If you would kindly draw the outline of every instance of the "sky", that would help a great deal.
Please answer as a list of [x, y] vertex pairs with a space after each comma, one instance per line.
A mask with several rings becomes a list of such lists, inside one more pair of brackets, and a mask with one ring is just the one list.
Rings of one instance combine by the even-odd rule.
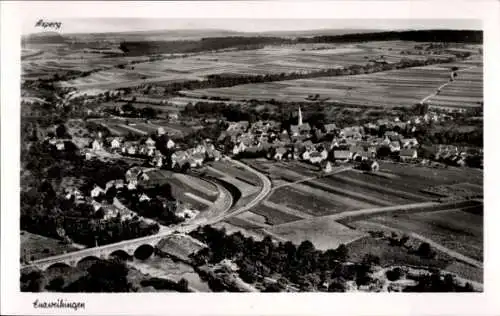
[[[432, 20], [414, 19], [380, 19], [376, 20], [370, 19], [183, 19], [137, 18], [75, 18], [73, 19], [43, 19], [47, 22], [62, 22], [62, 26], [58, 31], [63, 34], [82, 33], [117, 32], [185, 29], [218, 29], [247, 32], [284, 31], [314, 30], [325, 29], [372, 29], [389, 30], [412, 29], [481, 29], [481, 20], [436, 19]], [[44, 29], [35, 26], [37, 20], [28, 20], [23, 20], [22, 29], [23, 34], [42, 32]], [[46, 29], [46, 31], [56, 31], [53, 29]]]

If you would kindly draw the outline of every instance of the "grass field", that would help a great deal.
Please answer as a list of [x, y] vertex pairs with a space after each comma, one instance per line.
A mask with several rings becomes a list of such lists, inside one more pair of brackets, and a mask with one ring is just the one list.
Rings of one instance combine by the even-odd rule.
[[273, 225], [277, 225], [302, 219], [304, 216], [298, 210], [297, 212], [299, 216], [291, 214], [291, 212], [285, 212], [281, 210], [286, 206], [279, 204], [274, 205], [266, 202], [270, 201], [265, 201], [264, 203], [252, 209], [252, 212], [260, 215], [265, 217], [268, 224]]
[[365, 256], [370, 254], [378, 256], [380, 259], [380, 264], [383, 266], [400, 265], [409, 265], [433, 267], [442, 269], [449, 265], [453, 260], [445, 255], [440, 254], [439, 256], [434, 259], [426, 259], [410, 253], [403, 247], [390, 245], [387, 240], [377, 239], [368, 236], [354, 241], [347, 245], [349, 257], [350, 260], [354, 262], [361, 262]]
[[327, 194], [322, 196], [320, 195], [313, 195], [309, 192], [305, 192], [292, 187], [283, 187], [274, 191], [268, 199], [270, 201], [277, 204], [281, 204], [313, 216], [318, 216], [329, 215], [345, 211], [350, 207], [333, 199], [326, 198]]
[[70, 245], [65, 244], [58, 240], [51, 238], [23, 231], [21, 233], [21, 256], [25, 255], [28, 260], [35, 260], [77, 250], [78, 249]]
[[149, 134], [156, 133], [159, 127], [163, 127], [168, 134], [173, 137], [180, 137], [189, 133], [194, 130], [188, 126], [184, 126], [175, 123], [171, 123], [166, 120], [153, 120], [146, 123], [144, 119], [131, 118], [127, 119], [130, 125], [126, 125], [126, 119], [110, 118], [104, 119], [93, 119], [92, 121], [100, 124], [109, 129], [112, 134], [118, 136], [122, 136], [131, 133], [144, 136]]
[[442, 211], [404, 215], [398, 215], [397, 217], [387, 216], [383, 216], [370, 219], [370, 221], [405, 231], [410, 231], [424, 236], [448, 248], [470, 257], [481, 261], [483, 258], [483, 216], [459, 210], [451, 210], [447, 211]]
[[313, 218], [306, 221], [294, 222], [274, 226], [271, 228], [265, 230], [272, 234], [283, 239], [288, 240], [296, 244], [300, 244], [302, 241], [307, 240], [311, 241], [317, 249], [324, 250], [337, 248], [341, 244], [347, 244], [366, 235], [363, 233], [351, 229], [334, 221], [325, 221], [320, 218]]

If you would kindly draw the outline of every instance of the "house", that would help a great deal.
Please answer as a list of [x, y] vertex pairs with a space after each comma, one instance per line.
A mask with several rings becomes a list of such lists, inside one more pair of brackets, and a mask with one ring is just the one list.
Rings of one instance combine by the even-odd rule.
[[247, 148], [248, 146], [242, 141], [239, 142], [239, 143], [234, 146], [232, 151], [234, 155], [236, 155], [240, 153], [240, 152], [244, 152]]
[[92, 143], [92, 145], [91, 145], [93, 150], [96, 151], [102, 150], [102, 144], [99, 140], [95, 139]]
[[399, 142], [397, 141], [391, 141], [389, 145], [389, 147], [391, 151], [392, 152], [396, 152], [401, 150], [401, 147]]
[[131, 155], [135, 155], [137, 153], [137, 149], [139, 149], [135, 146], [129, 146], [126, 150], [127, 154]]
[[308, 159], [311, 163], [316, 164], [320, 163], [324, 160], [327, 159], [319, 152], [315, 151], [309, 154], [309, 159]]
[[330, 124], [326, 124], [324, 125], [326, 132], [326, 133], [331, 134], [335, 132], [336, 128], [336, 124], [332, 123], [328, 123]]
[[195, 210], [186, 208], [180, 208], [175, 211], [175, 215], [178, 217], [186, 219], [194, 218], [199, 212]]
[[155, 146], [156, 141], [155, 143], [155, 141], [150, 138], [152, 137], [148, 137], [148, 138], [145, 142], [146, 146], [150, 148], [154, 148]]
[[114, 138], [111, 142], [110, 144], [112, 149], [116, 149], [120, 148], [120, 142], [118, 138]]
[[417, 158], [417, 151], [416, 149], [412, 149], [404, 148], [406, 149], [402, 149], [399, 154], [401, 160], [404, 161], [412, 160]]
[[144, 193], [142, 194], [141, 194], [139, 198], [139, 202], [150, 201], [151, 199]]
[[322, 164], [322, 168], [323, 172], [328, 173], [332, 172], [333, 168], [331, 162], [329, 161], [323, 161]]
[[403, 148], [411, 148], [417, 146], [419, 144], [417, 140], [418, 139], [412, 138], [406, 138], [401, 140], [401, 144]]
[[349, 139], [361, 139], [362, 137], [362, 133], [364, 130], [360, 127], [355, 126], [353, 127], [347, 127], [343, 129], [340, 131], [340, 135], [342, 138]]
[[200, 153], [195, 153], [195, 154], [191, 156], [190, 163], [191, 167], [201, 167], [203, 163], [205, 157], [204, 154]]
[[178, 120], [179, 118], [179, 117], [178, 113], [176, 113], [172, 112], [168, 114], [168, 118], [171, 120]]
[[91, 203], [92, 206], [94, 210], [94, 212], [96, 212], [100, 209], [102, 208], [102, 204], [93, 200]]
[[238, 122], [234, 122], [230, 123], [227, 129], [226, 128], [226, 132], [231, 133], [236, 133], [243, 132], [247, 130], [249, 126], [249, 122], [247, 121], [240, 121]]
[[172, 139], [168, 139], [167, 144], [166, 142], [166, 147], [169, 149], [171, 149], [175, 147], [175, 143]]
[[335, 150], [334, 149], [333, 154], [335, 161], [338, 161], [345, 162], [350, 160], [352, 156], [351, 152], [347, 150]]
[[95, 185], [93, 189], [91, 191], [91, 197], [94, 198], [100, 196], [101, 194], [105, 194], [105, 191], [97, 185]]
[[114, 184], [116, 189], [122, 189], [124, 186], [124, 180], [122, 179], [119, 179], [115, 180]]
[[287, 153], [287, 149], [284, 147], [279, 147], [275, 149], [275, 153], [274, 154], [273, 159], [278, 160], [282, 160], [284, 155]]
[[157, 130], [157, 135], [160, 136], [165, 134], [166, 133], [164, 128], [163, 127], [159, 127]]
[[186, 151], [175, 151], [171, 156], [171, 161], [172, 163], [171, 168], [174, 168], [176, 165], [180, 167], [185, 163], [188, 158], [188, 155]]

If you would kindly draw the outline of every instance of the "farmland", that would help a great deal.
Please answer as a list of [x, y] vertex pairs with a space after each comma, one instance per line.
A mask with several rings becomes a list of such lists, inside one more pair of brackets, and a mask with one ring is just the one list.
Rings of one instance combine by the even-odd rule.
[[436, 212], [422, 213], [407, 215], [398, 215], [397, 217], [387, 216], [378, 217], [370, 219], [370, 221], [376, 223], [406, 231], [417, 233], [433, 240], [448, 248], [481, 261], [483, 257], [483, 216], [479, 214], [469, 212], [462, 210], [446, 210]]
[[145, 119], [135, 119], [131, 118], [127, 119], [121, 118], [107, 118], [105, 119], [92, 119], [92, 122], [98, 123], [103, 126], [109, 129], [112, 135], [119, 136], [123, 136], [130, 133], [143, 136], [157, 132], [158, 128], [163, 127], [168, 134], [173, 137], [180, 137], [185, 135], [192, 131], [191, 127], [184, 126], [180, 124], [172, 123], [165, 120], [150, 120], [146, 123]]
[[466, 61], [450, 65], [442, 64], [418, 67], [368, 74], [334, 77], [320, 77], [308, 79], [287, 80], [276, 82], [249, 84], [232, 87], [204, 89], [180, 92], [187, 97], [200, 98], [205, 96], [210, 97], [214, 96], [228, 98], [232, 100], [248, 100], [252, 99], [263, 100], [274, 100], [294, 102], [303, 101], [311, 94], [318, 94], [323, 98], [327, 98], [326, 102], [337, 102], [354, 106], [386, 107], [411, 106], [434, 94], [438, 87], [448, 82], [450, 75], [450, 66], [465, 67], [474, 67], [460, 73], [456, 81], [443, 88], [441, 94], [430, 99], [430, 104], [437, 105], [441, 104], [448, 105], [454, 101], [455, 106], [461, 106], [465, 107], [478, 106], [477, 102], [482, 101], [482, 63], [479, 59], [473, 62]]

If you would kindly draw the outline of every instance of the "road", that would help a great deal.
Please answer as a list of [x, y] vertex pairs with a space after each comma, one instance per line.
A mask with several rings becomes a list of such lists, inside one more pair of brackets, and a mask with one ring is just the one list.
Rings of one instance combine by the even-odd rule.
[[271, 180], [266, 176], [255, 169], [239, 161], [229, 159], [233, 164], [237, 165], [254, 174], [259, 177], [262, 184], [261, 191], [249, 202], [245, 205], [236, 209], [229, 210], [220, 216], [216, 218], [214, 223], [228, 218], [240, 214], [249, 210], [258, 204], [263, 200], [270, 194], [272, 185]]
[[[32, 262], [31, 264], [21, 266], [24, 268], [41, 264], [55, 263], [77, 257], [81, 258], [95, 255], [93, 254], [108, 250], [111, 251], [124, 248], [131, 245], [135, 245], [146, 244], [151, 242], [155, 242], [164, 237], [178, 232], [187, 233], [198, 228], [200, 226], [213, 224], [246, 211], [258, 204], [268, 195], [271, 190], [271, 181], [264, 175], [252, 168], [238, 161], [232, 161], [232, 162], [255, 174], [261, 179], [263, 184], [262, 189], [259, 194], [252, 199], [248, 204], [242, 207], [232, 210], [233, 199], [229, 191], [220, 184], [213, 181], [209, 181], [216, 185], [220, 193], [217, 199], [209, 209], [203, 213], [207, 215], [195, 218], [187, 224], [170, 227], [165, 227], [157, 234], [106, 245], [99, 247], [95, 247], [41, 259]], [[214, 217], [207, 219], [208, 215], [215, 215]]]

